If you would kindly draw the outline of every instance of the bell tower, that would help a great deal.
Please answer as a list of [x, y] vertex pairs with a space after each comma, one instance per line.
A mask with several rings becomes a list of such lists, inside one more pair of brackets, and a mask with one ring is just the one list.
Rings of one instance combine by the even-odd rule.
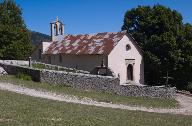
[[56, 21], [50, 23], [51, 27], [51, 35], [52, 41], [60, 41], [58, 40], [64, 36], [64, 24], [60, 21], [59, 20], [57, 16]]

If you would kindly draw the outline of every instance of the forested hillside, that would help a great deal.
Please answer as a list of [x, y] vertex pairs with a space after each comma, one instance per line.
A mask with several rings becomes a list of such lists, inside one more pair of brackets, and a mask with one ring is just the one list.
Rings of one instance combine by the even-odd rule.
[[48, 35], [37, 32], [33, 31], [31, 31], [31, 41], [33, 45], [38, 45], [40, 42], [45, 41], [51, 41], [51, 37]]

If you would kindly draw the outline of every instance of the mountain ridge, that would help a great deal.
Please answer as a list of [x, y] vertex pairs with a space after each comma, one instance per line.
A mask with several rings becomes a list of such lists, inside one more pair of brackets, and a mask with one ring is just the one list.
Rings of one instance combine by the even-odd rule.
[[40, 42], [41, 43], [43, 41], [51, 41], [51, 36], [49, 36], [49, 35], [34, 31], [30, 31], [31, 33], [31, 40], [32, 44], [38, 46]]

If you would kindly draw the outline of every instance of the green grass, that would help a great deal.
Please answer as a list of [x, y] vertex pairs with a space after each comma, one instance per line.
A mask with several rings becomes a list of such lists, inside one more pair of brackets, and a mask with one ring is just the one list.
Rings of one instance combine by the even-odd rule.
[[33, 69], [34, 68], [41, 69], [45, 69], [45, 65], [44, 64], [40, 64], [38, 63], [36, 64], [32, 64]]
[[192, 116], [177, 115], [165, 114], [152, 113], [137, 111], [132, 111], [116, 109], [90, 106], [61, 102], [27, 96], [10, 92], [4, 91], [0, 91], [0, 125], [3, 126], [192, 126]]
[[136, 106], [152, 107], [159, 108], [175, 108], [179, 106], [177, 101], [173, 99], [159, 99], [155, 98], [137, 97], [131, 97], [121, 96], [114, 94], [106, 93], [102, 92], [90, 91], [85, 91], [77, 89], [70, 87], [58, 85], [43, 84], [41, 83], [31, 81], [27, 81], [19, 79], [13, 76], [7, 75], [9, 76], [0, 76], [0, 81], [5, 82], [13, 83], [14, 84], [25, 86], [31, 88], [39, 89], [43, 90], [50, 91], [63, 94], [74, 95], [80, 98], [87, 97], [98, 101], [105, 102], [110, 102], [120, 104], [122, 104]]
[[30, 76], [27, 74], [21, 73], [19, 73], [15, 75], [15, 77], [20, 79], [23, 80], [31, 81], [32, 80], [31, 76]]

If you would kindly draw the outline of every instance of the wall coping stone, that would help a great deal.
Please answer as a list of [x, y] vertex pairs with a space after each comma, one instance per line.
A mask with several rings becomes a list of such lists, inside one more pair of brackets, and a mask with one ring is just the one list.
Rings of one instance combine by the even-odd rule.
[[59, 71], [52, 70], [42, 69], [38, 69], [38, 70], [46, 72], [46, 71], [49, 72], [60, 73], [67, 74], [76, 75], [80, 75], [90, 77], [94, 77], [105, 78], [116, 79], [120, 79], [117, 77], [108, 76], [96, 75], [91, 74], [77, 73], [73, 72]]

